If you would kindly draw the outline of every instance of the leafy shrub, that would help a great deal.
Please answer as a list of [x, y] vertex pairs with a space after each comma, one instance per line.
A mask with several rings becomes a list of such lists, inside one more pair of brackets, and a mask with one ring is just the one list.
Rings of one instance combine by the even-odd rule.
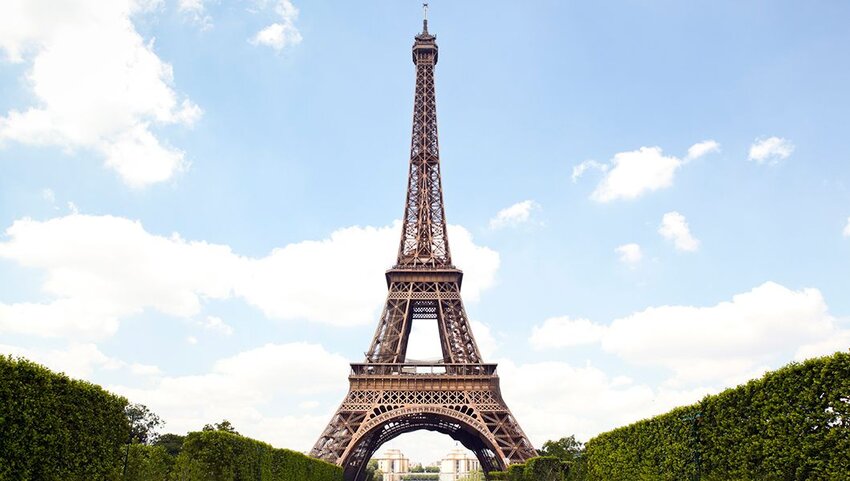
[[55, 373], [31, 361], [0, 355], [0, 481], [82, 481], [115, 479], [120, 473], [123, 457], [122, 447], [128, 438], [129, 428], [124, 413], [127, 400], [107, 392], [98, 386]]
[[185, 436], [170, 433], [159, 435], [153, 443], [154, 446], [162, 446], [170, 456], [174, 457], [178, 456], [182, 448]]
[[734, 479], [797, 480], [844, 480], [850, 471], [850, 353], [838, 353], [832, 356], [792, 364], [739, 387], [705, 398], [697, 404], [676, 409], [668, 413], [599, 435], [587, 443], [585, 459], [588, 481], [667, 480], [671, 481], [690, 480], [717, 481]]
[[525, 481], [525, 464], [513, 464], [508, 467], [507, 474], [507, 481]]
[[563, 474], [561, 461], [555, 457], [537, 457], [531, 459], [526, 463], [524, 471], [524, 479], [528, 481], [563, 481], [564, 477]]
[[174, 477], [182, 481], [342, 481], [342, 469], [335, 465], [311, 458], [303, 454], [285, 449], [276, 449], [265, 443], [223, 431], [190, 432], [186, 437], [174, 470]]
[[584, 444], [576, 439], [574, 435], [554, 441], [548, 441], [543, 444], [542, 449], [537, 450], [540, 456], [548, 456], [557, 458], [561, 463], [561, 469], [564, 474], [564, 479], [568, 481], [582, 481], [586, 478], [585, 467]]
[[508, 480], [507, 473], [508, 472], [502, 471], [492, 471], [487, 474], [488, 478], [486, 479], [493, 481], [501, 481]]
[[121, 481], [168, 481], [170, 473], [175, 462], [175, 458], [169, 455], [165, 447], [161, 446], [151, 446], [140, 444], [132, 444], [129, 448], [126, 472]]

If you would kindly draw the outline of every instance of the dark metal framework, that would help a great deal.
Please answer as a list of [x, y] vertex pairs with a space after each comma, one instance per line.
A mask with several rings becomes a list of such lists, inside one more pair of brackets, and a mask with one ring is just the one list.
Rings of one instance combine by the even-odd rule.
[[[485, 471], [504, 469], [510, 464], [524, 461], [535, 455], [535, 451], [502, 398], [495, 364], [484, 364], [470, 327], [460, 294], [463, 273], [452, 264], [446, 226], [441, 182], [434, 82], [434, 70], [438, 57], [436, 37], [428, 33], [426, 18], [422, 33], [415, 37], [412, 54], [416, 69], [416, 82], [409, 175], [401, 238], [396, 265], [385, 274], [389, 290], [385, 306], [364, 363], [352, 364], [349, 393], [311, 451], [311, 455], [343, 466], [346, 481], [362, 481], [367, 460], [386, 442], [404, 433], [424, 429], [447, 434], [475, 453]], [[443, 358], [440, 362], [415, 362], [407, 359], [407, 347], [412, 324], [416, 322], [437, 322]]]

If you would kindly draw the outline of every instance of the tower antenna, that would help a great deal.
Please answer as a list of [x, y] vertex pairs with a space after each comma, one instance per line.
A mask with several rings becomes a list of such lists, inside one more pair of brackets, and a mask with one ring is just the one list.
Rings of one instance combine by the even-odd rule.
[[428, 33], [428, 15], [429, 3], [423, 3], [423, 13], [424, 17], [423, 24], [423, 33]]

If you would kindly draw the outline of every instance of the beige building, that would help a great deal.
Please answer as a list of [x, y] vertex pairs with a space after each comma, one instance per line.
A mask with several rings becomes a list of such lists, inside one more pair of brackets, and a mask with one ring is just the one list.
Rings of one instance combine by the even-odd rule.
[[381, 456], [373, 457], [378, 463], [379, 468], [383, 475], [383, 481], [400, 481], [403, 474], [409, 473], [410, 464], [409, 459], [405, 457], [401, 451], [396, 449], [391, 449], [386, 451]]
[[440, 461], [440, 481], [456, 481], [464, 479], [472, 473], [480, 470], [480, 464], [477, 458], [467, 451], [463, 449], [458, 448], [453, 450], [445, 457]]

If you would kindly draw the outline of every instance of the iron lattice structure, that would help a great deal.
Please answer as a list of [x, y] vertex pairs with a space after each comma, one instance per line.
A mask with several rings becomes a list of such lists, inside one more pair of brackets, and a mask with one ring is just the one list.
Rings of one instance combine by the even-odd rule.
[[[343, 466], [346, 481], [363, 481], [366, 463], [382, 444], [404, 433], [424, 429], [447, 434], [475, 453], [485, 471], [504, 469], [510, 464], [525, 461], [535, 455], [535, 451], [502, 398], [495, 364], [484, 364], [470, 327], [460, 294], [463, 273], [452, 264], [446, 226], [441, 181], [434, 81], [434, 69], [438, 59], [436, 37], [428, 33], [427, 19], [420, 34], [415, 37], [412, 55], [417, 70], [409, 173], [402, 232], [396, 265], [385, 274], [389, 290], [385, 306], [364, 362], [351, 365], [349, 393], [311, 451], [310, 455]], [[443, 359], [438, 362], [414, 362], [407, 359], [407, 347], [413, 321], [437, 322]]]

